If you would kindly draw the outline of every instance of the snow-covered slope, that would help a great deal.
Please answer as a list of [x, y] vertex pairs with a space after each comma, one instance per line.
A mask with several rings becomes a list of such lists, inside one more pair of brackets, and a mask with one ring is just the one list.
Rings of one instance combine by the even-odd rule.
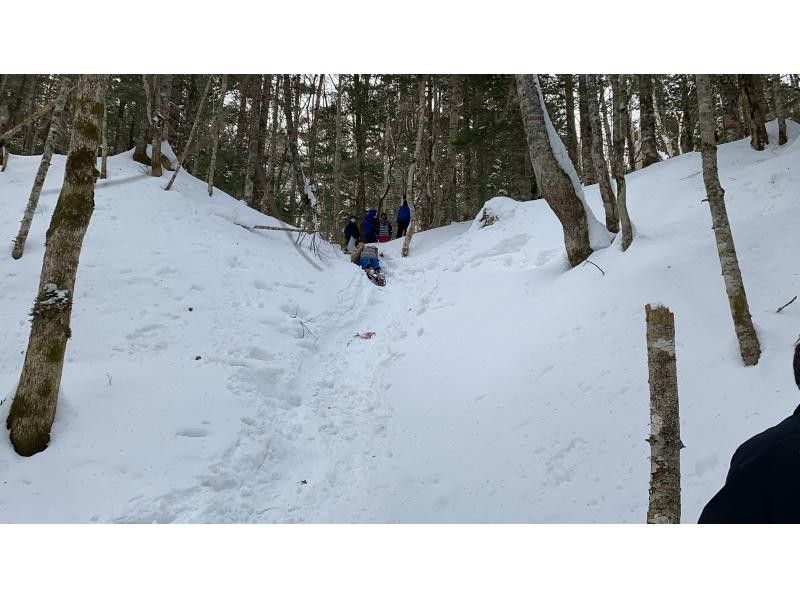
[[[546, 203], [494, 198], [488, 205], [499, 218], [491, 227], [467, 222], [415, 235], [409, 259], [399, 258], [400, 241], [383, 245], [388, 286], [376, 288], [333, 247], [324, 244], [320, 271], [310, 265], [281, 232], [250, 232], [234, 223], [274, 222], [219, 192], [209, 200], [203, 183], [183, 172], [169, 194], [125, 155], [110, 159], [109, 181], [98, 186], [97, 205], [79, 267], [73, 327], [52, 443], [47, 451], [27, 460], [15, 456], [5, 436], [0, 442], [0, 521], [644, 522], [649, 477], [648, 408], [644, 304], [661, 301], [675, 312], [682, 433], [683, 514], [689, 523], [723, 482], [731, 452], [743, 439], [787, 416], [800, 399], [791, 374], [791, 348], [800, 330], [800, 307], [774, 310], [797, 293], [800, 207], [796, 200], [800, 174], [800, 126], [789, 123], [790, 144], [756, 153], [744, 140], [719, 148], [720, 173], [750, 305], [764, 351], [757, 367], [742, 367], [719, 268], [697, 152], [671, 159], [628, 176], [629, 210], [638, 235], [624, 254], [618, 244], [594, 253], [589, 264], [568, 270], [560, 227]], [[45, 195], [22, 261], [0, 257], [0, 330], [0, 392], [14, 391], [29, 331], [27, 314], [35, 293], [46, 225], [57, 195]], [[38, 160], [14, 156], [0, 180], [0, 236], [13, 238]], [[585, 189], [586, 199], [598, 217], [603, 213], [596, 185]], [[57, 157], [45, 188], [58, 188], [64, 163]], [[368, 330], [377, 333], [367, 341], [353, 336]]]

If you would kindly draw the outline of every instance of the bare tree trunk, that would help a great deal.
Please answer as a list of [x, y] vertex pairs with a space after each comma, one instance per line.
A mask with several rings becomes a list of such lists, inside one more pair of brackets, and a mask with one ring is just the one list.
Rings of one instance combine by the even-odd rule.
[[581, 174], [578, 146], [578, 142], [577, 133], [575, 125], [575, 109], [574, 86], [574, 76], [570, 74], [561, 75], [564, 89], [565, 99], [567, 134], [567, 141], [566, 145], [569, 156], [579, 174]]
[[276, 202], [277, 188], [277, 179], [276, 181], [278, 146], [278, 127], [281, 78], [279, 74], [275, 74], [275, 86], [271, 118], [270, 143], [267, 188], [265, 197], [269, 212], [273, 217], [278, 217], [280, 213]]
[[656, 143], [656, 124], [654, 112], [654, 103], [652, 83], [652, 76], [649, 74], [638, 74], [639, 83], [641, 139], [642, 166], [645, 167], [660, 161], [660, 157], [657, 150]]
[[743, 130], [739, 114], [739, 99], [740, 93], [738, 88], [736, 75], [720, 75], [719, 79], [721, 103], [722, 103], [724, 140], [726, 142], [731, 142], [740, 139], [744, 136]]
[[637, 168], [637, 147], [635, 141], [634, 129], [630, 111], [630, 107], [633, 85], [633, 75], [624, 76], [623, 86], [625, 97], [625, 103], [626, 109], [624, 114], [625, 118], [624, 124], [624, 135], [626, 140], [628, 159], [628, 167], [629, 171], [635, 171]]
[[682, 112], [681, 119], [681, 128], [679, 138], [679, 143], [682, 155], [683, 154], [693, 151], [694, 146], [693, 141], [693, 135], [694, 129], [691, 111], [691, 99], [690, 80], [689, 75], [681, 75], [681, 108]]
[[778, 144], [782, 145], [788, 142], [786, 123], [785, 120], [785, 107], [780, 86], [780, 74], [772, 75], [772, 84], [775, 107], [776, 117], [778, 121], [779, 133]]
[[198, 102], [193, 124], [187, 139], [178, 163], [165, 189], [167, 191], [169, 191], [183, 165], [187, 159], [197, 128], [198, 122], [200, 121], [205, 100], [208, 93], [212, 78], [212, 75], [209, 75], [203, 92]]
[[589, 219], [594, 217], [587, 213], [582, 197], [577, 194], [581, 192], [576, 172], [573, 179], [570, 172], [564, 170], [569, 166], [560, 161], [552, 144], [561, 144], [557, 134], [553, 140], [554, 129], [550, 131], [551, 127], [539, 86], [538, 75], [516, 74], [516, 81], [519, 100], [530, 156], [536, 179], [543, 196], [562, 224], [567, 255], [571, 266], [575, 266], [584, 261], [592, 252], [589, 235]]
[[78, 85], [73, 131], [62, 187], [48, 231], [38, 293], [32, 311], [32, 327], [21, 376], [6, 423], [15, 452], [27, 457], [44, 450], [48, 445], [57, 403], [67, 341], [71, 337], [70, 320], [73, 303], [75, 279], [83, 240], [94, 208], [94, 188], [97, 175], [96, 160], [100, 137], [102, 106], [108, 79], [107, 75], [83, 75]]
[[130, 146], [126, 146], [125, 141], [125, 136], [126, 130], [124, 126], [124, 122], [125, 110], [128, 105], [127, 101], [120, 99], [117, 108], [117, 129], [114, 138], [114, 151], [116, 155], [130, 149]]
[[162, 176], [161, 155], [161, 146], [163, 118], [160, 112], [161, 98], [158, 82], [159, 74], [153, 74], [153, 111], [150, 119], [152, 131], [151, 154], [151, 176], [158, 177]]
[[656, 130], [659, 131], [667, 154], [670, 158], [677, 155], [675, 148], [663, 122], [660, 108], [657, 99], [657, 95], [653, 92], [653, 104]]
[[312, 117], [312, 121], [309, 127], [309, 180], [315, 181], [315, 171], [316, 161], [317, 143], [319, 124], [319, 109], [324, 86], [325, 74], [320, 74], [320, 78], [318, 84], [315, 95]]
[[140, 110], [140, 127], [135, 146], [134, 153], [132, 159], [146, 165], [150, 165], [153, 161], [147, 157], [146, 148], [148, 140], [153, 138], [150, 129], [152, 125], [152, 109], [150, 85], [147, 79], [147, 75], [143, 74], [142, 76], [145, 98], [144, 111]]
[[449, 118], [447, 161], [443, 189], [443, 205], [441, 225], [450, 224], [456, 217], [456, 198], [457, 160], [456, 139], [458, 135], [461, 106], [463, 99], [463, 75], [451, 75], [451, 92]]
[[589, 92], [587, 88], [587, 75], [579, 75], [579, 106], [580, 128], [581, 166], [582, 181], [584, 185], [590, 185], [597, 182], [593, 163], [591, 145], [591, 129], [589, 111]]
[[259, 139], [258, 135], [259, 131], [262, 91], [262, 75], [251, 75], [249, 79], [251, 103], [249, 117], [249, 126], [247, 160], [244, 193], [243, 197], [245, 204], [250, 207], [254, 207], [254, 186], [256, 171], [256, 166], [259, 159]]
[[580, 75], [587, 79], [589, 123], [590, 127], [589, 134], [591, 142], [591, 148], [595, 178], [598, 181], [605, 213], [606, 228], [611, 232], [615, 233], [619, 231], [619, 218], [617, 210], [616, 201], [610, 182], [608, 169], [603, 152], [602, 128], [598, 108], [598, 91], [594, 75]]
[[301, 202], [309, 217], [312, 208], [307, 191], [306, 179], [303, 173], [298, 148], [298, 135], [297, 126], [294, 120], [292, 98], [291, 80], [289, 75], [284, 75], [284, 114], [287, 125], [287, 135], [296, 185], [301, 197]]
[[648, 304], [644, 307], [646, 312], [648, 367], [649, 374], [651, 434], [648, 439], [651, 449], [651, 473], [647, 524], [679, 524], [681, 516], [680, 451], [683, 446], [680, 437], [680, 426], [675, 343], [674, 317], [666, 306], [652, 306]]
[[[35, 98], [35, 93], [39, 76], [34, 74], [29, 77], [29, 85], [26, 90], [26, 95], [23, 102], [23, 114], [26, 115], [33, 113]], [[23, 155], [32, 155], [33, 151], [32, 147], [35, 125], [32, 119], [24, 126]]]
[[[596, 75], [596, 81], [599, 94], [599, 106], [601, 111], [605, 142], [605, 146], [610, 157], [611, 149], [613, 142], [607, 107], [607, 103], [605, 97], [605, 90], [604, 75]], [[601, 145], [603, 141], [603, 137], [601, 135]]]
[[763, 112], [758, 94], [759, 90], [757, 86], [757, 76], [753, 75], [745, 75], [739, 74], [738, 78], [743, 108], [748, 127], [751, 137], [751, 147], [757, 151], [763, 151], [765, 145], [769, 142], [766, 130]]
[[414, 155], [409, 167], [406, 190], [407, 196], [411, 198], [409, 201], [409, 205], [411, 213], [411, 221], [408, 226], [401, 253], [402, 257], [407, 257], [409, 253], [410, 243], [416, 228], [416, 215], [415, 211], [417, 196], [417, 190], [415, 186], [415, 182], [416, 171], [422, 157], [422, 149], [425, 126], [426, 86], [424, 77], [420, 75], [418, 79], [418, 100], [416, 120], [417, 120], [417, 131], [415, 145]]
[[332, 218], [334, 225], [334, 229], [341, 221], [340, 213], [341, 207], [341, 183], [342, 179], [341, 164], [342, 138], [342, 93], [345, 88], [340, 75], [336, 92], [335, 148], [333, 171], [333, 213]]
[[622, 251], [627, 250], [633, 239], [633, 227], [628, 213], [626, 199], [626, 187], [624, 161], [624, 154], [625, 140], [623, 134], [623, 128], [627, 118], [627, 99], [623, 89], [622, 75], [611, 75], [613, 102], [613, 128], [612, 169], [616, 185], [616, 201], [621, 225], [622, 237]]
[[107, 129], [108, 126], [107, 122], [108, 118], [107, 109], [107, 98], [104, 97], [103, 102], [103, 113], [101, 135], [101, 165], [99, 179], [107, 179], [108, 138]]
[[715, 121], [711, 96], [710, 76], [697, 74], [696, 77], [701, 131], [703, 175], [724, 282], [742, 358], [746, 365], [754, 365], [758, 362], [760, 354], [760, 345], [753, 325], [733, 239], [724, 200], [724, 190], [719, 182], [717, 166], [717, 150], [715, 138]]
[[225, 110], [224, 103], [227, 90], [227, 74], [223, 74], [221, 80], [219, 103], [218, 107], [212, 121], [212, 148], [207, 180], [208, 186], [208, 194], [212, 197], [216, 165], [216, 161], [220, 135], [224, 125]]
[[43, 154], [28, 201], [18, 234], [15, 239], [12, 254], [13, 259], [19, 259], [23, 254], [26, 241], [44, 182], [51, 162], [55, 141], [62, 124], [62, 117], [69, 93], [71, 84], [69, 77], [65, 75], [62, 81], [61, 87], [52, 116], [52, 123], [46, 140]]
[[364, 123], [364, 98], [369, 94], [362, 89], [368, 86], [368, 82], [362, 83], [360, 74], [353, 74], [353, 81], [354, 107], [354, 135], [356, 146], [357, 176], [356, 203], [357, 214], [359, 218], [365, 212], [366, 204], [365, 150], [366, 146], [366, 133]]

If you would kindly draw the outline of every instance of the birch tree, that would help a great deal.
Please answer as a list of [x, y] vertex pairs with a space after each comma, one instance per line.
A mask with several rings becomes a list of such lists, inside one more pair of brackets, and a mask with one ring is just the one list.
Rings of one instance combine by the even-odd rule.
[[622, 237], [622, 250], [625, 251], [633, 241], [633, 227], [627, 209], [624, 157], [625, 139], [623, 133], [623, 129], [627, 114], [628, 108], [621, 75], [611, 75], [613, 103], [613, 145], [611, 154], [612, 158], [612, 170], [616, 185], [616, 203], [621, 225]]
[[55, 140], [59, 133], [62, 123], [62, 117], [69, 93], [71, 84], [69, 76], [64, 76], [62, 80], [59, 94], [53, 111], [51, 125], [45, 143], [44, 151], [40, 163], [28, 201], [24, 215], [20, 225], [20, 229], [15, 239], [12, 254], [13, 259], [18, 259], [22, 257], [26, 241], [38, 203], [42, 188], [51, 163]]
[[212, 77], [210, 74], [207, 79], [206, 84], [198, 103], [193, 124], [186, 141], [177, 165], [165, 189], [169, 192], [179, 172], [186, 161], [201, 117], [205, 99], [208, 93]]
[[584, 261], [592, 253], [592, 246], [590, 242], [590, 227], [598, 224], [591, 213], [588, 213], [574, 167], [569, 160], [566, 149], [555, 131], [549, 119], [541, 92], [537, 75], [516, 74], [516, 82], [520, 106], [532, 164], [537, 182], [544, 198], [557, 216], [562, 225], [567, 255], [570, 265], [574, 267]]
[[406, 188], [407, 194], [410, 198], [408, 202], [411, 214], [411, 221], [405, 236], [401, 253], [402, 257], [407, 257], [409, 253], [410, 243], [416, 228], [417, 222], [415, 210], [417, 195], [417, 186], [416, 174], [418, 166], [422, 158], [422, 150], [425, 127], [426, 85], [424, 77], [421, 74], [418, 78], [418, 99], [416, 119], [417, 125], [414, 154], [408, 171]]
[[603, 140], [602, 127], [598, 107], [598, 89], [594, 75], [580, 75], [587, 79], [589, 121], [590, 127], [589, 133], [591, 145], [591, 150], [595, 179], [598, 183], [605, 212], [606, 227], [610, 232], [615, 233], [619, 231], [619, 218], [614, 193], [611, 187], [608, 168], [603, 151]]
[[84, 75], [79, 79], [72, 135], [62, 188], [49, 227], [38, 292], [32, 311], [32, 326], [22, 371], [7, 420], [12, 445], [18, 454], [27, 457], [47, 449], [56, 409], [67, 342], [71, 335], [70, 323], [76, 274], [83, 241], [94, 207], [94, 188], [97, 175], [96, 160], [101, 134], [103, 103], [108, 75]]
[[760, 344], [753, 325], [724, 200], [724, 190], [721, 186], [718, 175], [715, 133], [716, 124], [713, 109], [710, 80], [709, 75], [697, 75], [696, 76], [700, 121], [703, 175], [722, 272], [740, 352], [745, 365], [756, 365], [760, 355]]
[[648, 74], [638, 74], [639, 84], [640, 112], [641, 142], [642, 168], [661, 161], [657, 150], [656, 143], [656, 128], [653, 92], [652, 83], [652, 76]]

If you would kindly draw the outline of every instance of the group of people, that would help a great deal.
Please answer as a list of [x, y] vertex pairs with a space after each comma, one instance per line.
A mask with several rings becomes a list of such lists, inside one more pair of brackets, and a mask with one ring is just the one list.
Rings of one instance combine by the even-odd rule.
[[[365, 243], [383, 243], [391, 240], [393, 228], [388, 219], [386, 212], [382, 212], [378, 220], [376, 209], [368, 209], [364, 217], [361, 232], [359, 229], [356, 216], [352, 214], [349, 222], [344, 230], [345, 242], [348, 251], [352, 252], [359, 240]], [[397, 239], [405, 235], [411, 220], [411, 214], [405, 195], [396, 217], [397, 229]]]

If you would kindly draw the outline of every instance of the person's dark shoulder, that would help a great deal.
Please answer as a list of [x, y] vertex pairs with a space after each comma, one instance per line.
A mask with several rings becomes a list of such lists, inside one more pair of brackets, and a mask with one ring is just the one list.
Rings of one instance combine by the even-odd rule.
[[757, 434], [740, 445], [732, 457], [729, 478], [740, 469], [776, 447], [776, 445], [789, 441], [800, 442], [800, 406], [793, 414], [777, 424]]

